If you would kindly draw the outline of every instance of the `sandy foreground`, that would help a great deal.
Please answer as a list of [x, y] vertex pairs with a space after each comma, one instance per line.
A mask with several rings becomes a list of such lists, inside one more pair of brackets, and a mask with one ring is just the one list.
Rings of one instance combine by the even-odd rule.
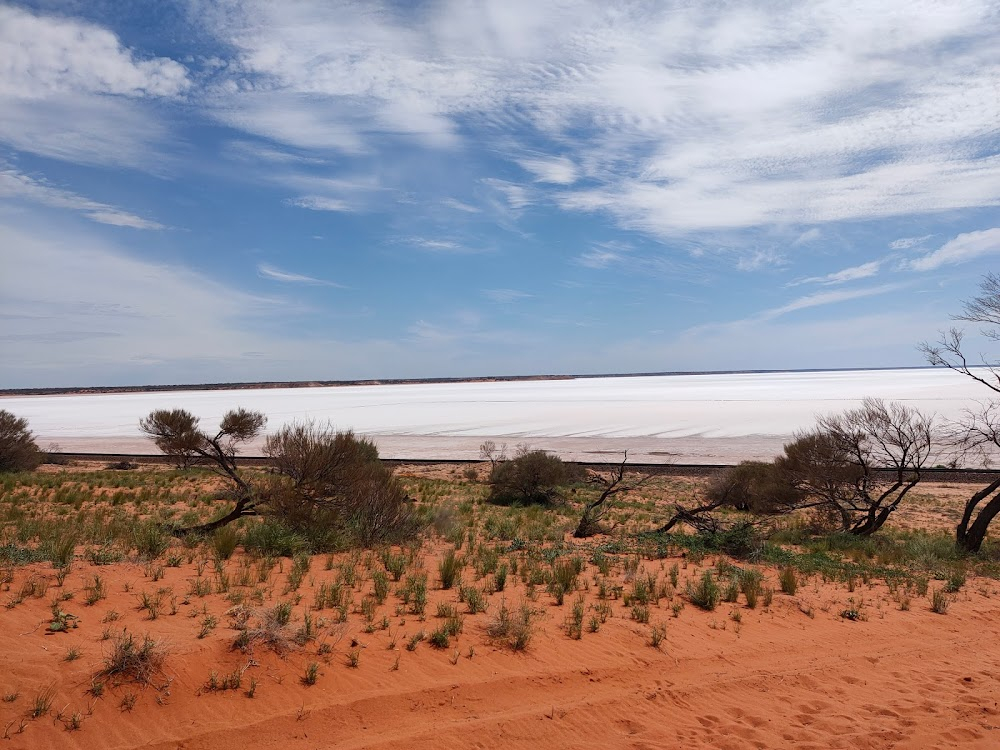
[[[310, 608], [320, 586], [334, 581], [345, 555], [328, 564], [325, 556], [314, 556], [309, 574], [295, 593], [285, 591], [290, 564], [286, 559], [268, 575], [269, 604], [281, 600], [295, 602], [290, 628], [299, 627], [309, 607], [317, 629], [316, 639], [281, 656], [259, 647], [249, 655], [232, 648], [231, 604], [222, 593], [193, 594], [197, 580], [215, 580], [210, 561], [200, 572], [197, 560], [161, 568], [131, 561], [96, 567], [80, 557], [61, 587], [49, 563], [15, 568], [0, 597], [5, 604], [29, 581], [45, 583], [43, 594], [0, 610], [0, 723], [7, 748], [32, 748], [363, 748], [997, 748], [1000, 741], [1000, 586], [995, 580], [970, 577], [943, 615], [931, 611], [931, 591], [906, 602], [882, 582], [826, 583], [817, 575], [802, 583], [794, 596], [780, 593], [776, 570], [765, 567], [766, 585], [776, 589], [771, 606], [723, 603], [712, 613], [698, 609], [677, 593], [650, 606], [649, 623], [635, 622], [621, 598], [609, 599], [610, 613], [596, 633], [585, 627], [577, 640], [564, 629], [574, 598], [559, 606], [542, 586], [531, 601], [525, 584], [512, 574], [503, 592], [488, 594], [488, 611], [464, 615], [463, 632], [442, 650], [420, 641], [411, 652], [405, 645], [418, 631], [429, 633], [442, 621], [434, 615], [439, 601], [466, 612], [455, 591], [438, 588], [437, 563], [447, 544], [428, 541], [421, 554], [431, 582], [425, 618], [409, 613], [393, 592], [373, 616], [378, 626], [369, 633], [357, 608], [340, 624], [329, 610]], [[167, 653], [162, 669], [145, 686], [109, 678], [99, 698], [91, 686], [114, 637], [124, 631], [161, 640]], [[537, 613], [534, 637], [526, 651], [516, 652], [489, 637], [486, 629], [504, 602], [513, 607], [526, 601]], [[963, 487], [921, 485], [925, 497], [900, 524], [934, 527], [965, 493]], [[679, 590], [723, 559], [712, 554], [696, 564], [678, 552], [662, 560], [643, 560], [636, 574], [668, 579], [671, 566], [678, 565]], [[47, 633], [53, 602], [78, 617], [78, 626], [63, 633]], [[589, 563], [581, 578], [588, 619], [598, 605], [596, 568]], [[163, 591], [163, 609], [154, 620], [138, 607], [141, 594]], [[234, 590], [250, 565], [239, 552], [224, 567]], [[103, 577], [108, 596], [89, 607], [83, 597], [95, 574]], [[51, 710], [39, 719], [24, 719], [38, 695], [52, 689]], [[240, 688], [210, 691], [209, 680], [240, 671]], [[312, 661], [320, 665], [315, 685], [304, 685], [301, 679]], [[373, 584], [362, 575], [352, 594], [358, 603]], [[627, 591], [630, 580], [620, 566], [610, 573]], [[207, 614], [218, 620], [215, 629], [198, 637]], [[650, 644], [654, 627], [666, 628], [659, 649]], [[857, 621], [842, 617], [847, 608], [862, 613]]]
[[[911, 611], [899, 611], [879, 585], [849, 594], [842, 586], [812, 584], [793, 597], [778, 593], [767, 610], [739, 606], [741, 624], [732, 621], [728, 604], [711, 614], [687, 606], [676, 619], [663, 607], [654, 607], [653, 621], [666, 623], [667, 635], [659, 650], [649, 646], [649, 627], [630, 621], [617, 601], [614, 615], [596, 632], [571, 641], [559, 628], [566, 611], [543, 599], [539, 631], [525, 654], [491, 645], [483, 630], [490, 613], [470, 616], [454, 647], [440, 652], [422, 642], [412, 653], [401, 647], [407, 636], [425, 626], [412, 617], [393, 618], [390, 630], [365, 636], [356, 624], [339, 633], [332, 654], [322, 660], [318, 683], [307, 687], [298, 681], [312, 655], [294, 652], [283, 660], [267, 652], [250, 658], [228, 648], [234, 634], [223, 625], [201, 640], [191, 613], [204, 607], [223, 619], [224, 604], [216, 596], [180, 604], [176, 615], [163, 614], [152, 623], [135, 612], [135, 597], [121, 591], [127, 582], [137, 590], [152, 588], [137, 565], [104, 569], [112, 594], [97, 607], [66, 605], [81, 616], [79, 627], [67, 634], [45, 635], [46, 600], [34, 600], [5, 613], [0, 645], [3, 695], [21, 694], [0, 708], [10, 748], [321, 748], [616, 747], [769, 748], [996, 748], [1000, 742], [1000, 607], [996, 582], [972, 581], [945, 616], [931, 613], [926, 601], [915, 601]], [[111, 609], [122, 615], [113, 626], [166, 639], [169, 649], [161, 686], [108, 688], [99, 699], [85, 693], [101, 662], [103, 617]], [[51, 715], [31, 722], [17, 735], [20, 719], [38, 691], [54, 684], [53, 713], [83, 713], [81, 728], [72, 732]], [[213, 669], [221, 675], [246, 667], [241, 690], [207, 693], [205, 683]], [[844, 621], [838, 612], [860, 597], [870, 606], [867, 622]], [[185, 567], [169, 570], [160, 585], [183, 590], [195, 571]], [[92, 571], [82, 565], [64, 584], [71, 591]], [[350, 639], [359, 642], [359, 667], [347, 666]], [[259, 682], [253, 699], [244, 695], [251, 676]], [[120, 708], [128, 693], [138, 696], [131, 711]], [[69, 648], [81, 651], [77, 661], [64, 661]], [[401, 634], [396, 650], [386, 648], [392, 634]], [[435, 592], [435, 599], [455, 600], [450, 592]]]

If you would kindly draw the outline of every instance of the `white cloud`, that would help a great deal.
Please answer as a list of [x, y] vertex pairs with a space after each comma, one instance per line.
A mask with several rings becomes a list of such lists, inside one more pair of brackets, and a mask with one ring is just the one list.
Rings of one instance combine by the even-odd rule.
[[190, 84], [185, 66], [167, 58], [141, 59], [124, 47], [112, 32], [78, 19], [39, 15], [11, 6], [0, 6], [0, 95], [29, 99], [42, 98], [56, 93], [81, 92], [130, 96], [175, 96], [187, 90]]
[[894, 250], [906, 250], [923, 244], [927, 240], [934, 236], [929, 234], [924, 236], [900, 238], [889, 243], [889, 247]]
[[493, 178], [486, 178], [481, 181], [489, 187], [499, 192], [504, 198], [506, 204], [509, 209], [518, 210], [527, 207], [535, 202], [531, 192], [523, 186], [504, 180]]
[[[0, 225], [0, 255], [5, 273], [0, 274], [0, 315], [21, 315], [17, 331], [25, 336], [7, 350], [7, 363], [17, 362], [21, 378], [39, 368], [70, 369], [61, 376], [65, 382], [77, 382], [76, 368], [119, 366], [133, 359], [150, 359], [160, 362], [189, 359], [239, 358], [241, 352], [261, 348], [254, 335], [243, 329], [240, 322], [273, 308], [272, 304], [183, 268], [141, 260], [82, 232], [38, 227], [23, 228]], [[57, 349], [46, 344], [54, 339], [61, 342]]]
[[280, 164], [323, 164], [323, 160], [288, 151], [270, 147], [259, 143], [240, 140], [235, 140], [226, 145], [223, 153], [228, 157], [235, 160], [252, 163], [257, 162], [266, 162]]
[[792, 244], [795, 246], [813, 242], [821, 238], [822, 234], [818, 228], [812, 228], [800, 234], [796, 240]]
[[792, 282], [787, 286], [795, 286], [803, 284], [814, 283], [825, 285], [831, 285], [864, 279], [877, 275], [881, 267], [882, 261], [873, 261], [856, 266], [851, 267], [819, 277], [811, 277]]
[[778, 251], [772, 248], [758, 249], [744, 255], [737, 260], [736, 266], [738, 270], [745, 271], [755, 271], [763, 268], [779, 266], [785, 264], [785, 256]]
[[162, 170], [163, 158], [158, 146], [166, 140], [167, 128], [141, 103], [144, 98], [175, 98], [185, 93], [192, 86], [184, 65], [163, 57], [142, 58], [122, 45], [114, 33], [83, 20], [32, 13], [12, 6], [0, 6], [0, 111], [0, 139], [17, 149], [78, 163], [126, 165]]
[[96, 222], [116, 226], [138, 229], [165, 229], [163, 225], [156, 222], [150, 221], [126, 212], [111, 208], [103, 210], [92, 210], [86, 213], [87, 217]]
[[30, 201], [51, 207], [67, 209], [80, 212], [88, 218], [96, 222], [110, 225], [140, 229], [164, 229], [164, 225], [140, 217], [112, 206], [85, 198], [71, 192], [52, 186], [45, 182], [31, 177], [11, 168], [0, 168], [0, 197], [11, 197]]
[[602, 269], [612, 265], [622, 263], [626, 260], [628, 248], [616, 243], [599, 243], [577, 256], [575, 262], [585, 267], [596, 269]]
[[587, 211], [608, 210], [625, 226], [665, 237], [700, 230], [742, 229], [790, 222], [809, 223], [882, 218], [896, 215], [928, 213], [945, 210], [1000, 204], [1000, 156], [982, 159], [902, 161], [840, 176], [773, 179], [745, 172], [739, 181], [724, 180], [707, 170], [686, 175], [678, 173], [675, 180], [651, 181], [630, 180], [617, 186], [560, 194], [557, 199], [564, 208]]
[[218, 92], [208, 111], [230, 126], [301, 149], [342, 152], [348, 154], [358, 154], [366, 150], [358, 133], [360, 125], [354, 116], [348, 117], [324, 107], [322, 99], [306, 93], [272, 92], [249, 90]]
[[324, 286], [343, 288], [343, 285], [330, 281], [291, 272], [285, 271], [267, 263], [259, 263], [257, 269], [260, 277], [284, 283], [289, 283]]
[[[274, 185], [297, 195], [285, 200], [286, 204], [317, 211], [342, 212], [364, 212], [385, 209], [385, 204], [380, 199], [387, 195], [398, 198], [398, 194], [383, 187], [378, 175], [368, 174], [347, 173], [338, 170], [317, 173], [313, 168], [308, 171], [296, 171], [292, 164], [285, 168], [269, 167], [261, 172], [259, 178], [262, 182]], [[337, 176], [322, 176], [330, 173]]]
[[453, 198], [448, 198], [442, 201], [442, 204], [450, 208], [466, 213], [481, 213], [481, 209]]
[[310, 210], [318, 211], [341, 212], [350, 212], [355, 209], [345, 201], [340, 199], [320, 196], [305, 196], [300, 198], [290, 199], [286, 202], [294, 206]]
[[418, 237], [410, 237], [397, 240], [402, 244], [432, 253], [461, 255], [476, 254], [484, 252], [481, 248], [473, 247], [453, 239]]
[[856, 289], [818, 292], [800, 297], [784, 305], [764, 311], [753, 318], [760, 320], [771, 320], [796, 311], [873, 296], [885, 294], [902, 288], [903, 284], [894, 283], [871, 287]]
[[[218, 97], [219, 114], [227, 123], [300, 147], [363, 153], [378, 149], [386, 138], [407, 137], [457, 150], [465, 133], [529, 171], [540, 181], [558, 185], [589, 183], [556, 198], [565, 210], [607, 212], [623, 226], [667, 238], [698, 231], [869, 219], [1000, 204], [1000, 157], [990, 156], [996, 125], [995, 82], [999, 74], [992, 3], [976, 0], [946, 4], [895, 0], [853, 7], [822, 0], [787, 6], [734, 8], [730, 5], [638, 2], [612, 11], [596, 0], [541, 3], [524, 0], [487, 0], [474, 6], [455, 0], [403, 9], [387, 4], [333, 5], [315, 0], [292, 0], [279, 4], [247, 0], [198, 16], [237, 52], [233, 84]], [[512, 183], [493, 183], [514, 210], [543, 198]], [[539, 152], [537, 142], [553, 143], [551, 157]]]
[[917, 271], [930, 271], [945, 265], [954, 265], [988, 255], [1000, 254], [1000, 227], [991, 229], [960, 234], [936, 250], [917, 259], [905, 262], [904, 266]]
[[155, 173], [162, 172], [175, 161], [164, 153], [163, 146], [171, 137], [168, 129], [161, 120], [134, 102], [123, 98], [93, 95], [64, 94], [57, 97], [34, 100], [0, 97], [0, 140], [19, 150], [77, 164], [140, 168]]
[[570, 185], [577, 180], [577, 168], [570, 159], [563, 157], [555, 158], [528, 158], [516, 160], [521, 167], [535, 176], [535, 181], [563, 185]]

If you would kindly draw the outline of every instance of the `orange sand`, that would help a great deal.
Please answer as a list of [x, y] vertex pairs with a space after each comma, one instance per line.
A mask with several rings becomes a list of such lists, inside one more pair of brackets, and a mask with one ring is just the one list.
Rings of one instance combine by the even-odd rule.
[[[675, 619], [667, 599], [651, 607], [650, 626], [634, 622], [620, 599], [611, 601], [613, 616], [596, 632], [572, 641], [561, 628], [573, 598], [559, 608], [541, 586], [533, 606], [542, 612], [535, 637], [524, 654], [491, 644], [483, 631], [502, 598], [515, 605], [524, 597], [525, 586], [512, 574], [506, 592], [490, 595], [491, 612], [466, 616], [464, 631], [448, 650], [434, 650], [425, 640], [412, 653], [403, 647], [408, 635], [436, 627], [436, 601], [457, 601], [456, 591], [437, 590], [437, 547], [428, 551], [430, 599], [424, 624], [415, 615], [394, 615], [397, 598], [392, 593], [378, 615], [387, 614], [391, 630], [364, 634], [361, 614], [351, 613], [346, 626], [330, 625], [328, 634], [281, 659], [259, 648], [252, 658], [230, 648], [234, 633], [223, 614], [230, 605], [219, 593], [184, 601], [196, 571], [193, 563], [166, 569], [163, 581], [151, 582], [135, 562], [96, 567], [79, 560], [61, 589], [53, 583], [44, 595], [0, 611], [0, 694], [17, 699], [0, 703], [0, 727], [7, 727], [8, 748], [212, 748], [587, 748], [925, 748], [934, 747], [997, 748], [1000, 744], [1000, 590], [995, 581], [971, 578], [943, 616], [930, 611], [928, 598], [913, 597], [911, 611], [901, 611], [883, 585], [848, 590], [813, 578], [792, 597], [777, 592], [769, 610], [723, 603], [712, 613], [687, 604]], [[108, 688], [98, 700], [85, 693], [108, 645], [100, 639], [105, 627], [164, 638], [170, 649], [160, 686]], [[169, 586], [178, 597], [177, 615], [166, 611], [153, 621], [137, 609], [137, 593]], [[318, 556], [302, 585], [292, 624], [297, 626], [318, 585], [335, 577]], [[61, 606], [81, 618], [78, 629], [46, 635], [51, 601], [65, 591], [75, 595]], [[206, 692], [203, 687], [213, 669], [221, 675], [248, 664], [241, 691]], [[57, 690], [49, 715], [18, 725], [37, 693], [51, 685]], [[665, 576], [670, 564], [679, 562], [681, 587], [701, 569], [675, 558], [642, 563], [645, 570]], [[82, 587], [95, 573], [105, 577], [109, 598], [86, 607]], [[17, 569], [4, 603], [29, 575], [54, 577], [48, 563]], [[219, 619], [218, 627], [202, 640], [197, 638], [202, 606]], [[307, 662], [321, 661], [319, 681], [309, 688], [299, 682]], [[665, 623], [668, 632], [660, 651], [648, 644], [652, 624]], [[861, 601], [866, 621], [846, 621], [839, 612]], [[345, 660], [353, 637], [361, 651], [358, 668], [350, 668]], [[283, 573], [272, 572], [274, 601], [280, 601], [288, 560]], [[83, 714], [82, 728], [71, 732], [63, 724], [77, 710]], [[596, 603], [593, 566], [587, 566], [588, 604]], [[118, 706], [127, 690], [138, 695], [133, 711]], [[251, 675], [259, 682], [254, 698], [244, 696]], [[329, 656], [317, 656], [317, 643], [334, 645]], [[121, 619], [106, 626], [100, 621], [112, 609]], [[74, 646], [82, 656], [68, 663], [63, 656]], [[238, 555], [226, 565], [232, 578], [238, 568]], [[391, 633], [399, 638], [395, 651], [387, 648]]]

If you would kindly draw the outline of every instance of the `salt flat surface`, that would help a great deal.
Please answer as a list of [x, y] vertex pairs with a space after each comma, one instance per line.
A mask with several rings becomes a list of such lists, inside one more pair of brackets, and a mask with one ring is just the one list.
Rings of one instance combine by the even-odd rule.
[[572, 460], [597, 460], [628, 448], [631, 460], [694, 463], [727, 463], [744, 458], [770, 458], [795, 431], [812, 425], [817, 415], [855, 407], [866, 396], [897, 400], [950, 419], [990, 395], [986, 388], [944, 368], [911, 370], [844, 371], [589, 378], [571, 380], [421, 384], [7, 397], [0, 399], [0, 407], [27, 418], [42, 447], [57, 442], [62, 450], [106, 452], [156, 452], [138, 430], [138, 420], [156, 408], [184, 408], [201, 417], [206, 430], [215, 427], [226, 410], [239, 406], [267, 413], [270, 431], [290, 421], [311, 419], [375, 438], [384, 456], [392, 458], [475, 458], [484, 439], [551, 449]]

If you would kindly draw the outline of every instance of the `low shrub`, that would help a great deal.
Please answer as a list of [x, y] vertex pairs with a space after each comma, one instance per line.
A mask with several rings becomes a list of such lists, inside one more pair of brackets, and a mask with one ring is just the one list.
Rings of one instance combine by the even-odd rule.
[[707, 570], [703, 574], [697, 584], [693, 584], [689, 581], [686, 588], [686, 593], [689, 600], [694, 604], [702, 609], [710, 611], [715, 609], [719, 602], [721, 594], [719, 587], [712, 574], [712, 572]]
[[104, 659], [104, 668], [97, 674], [99, 678], [117, 677], [147, 685], [162, 670], [166, 655], [166, 649], [162, 642], [153, 639], [147, 634], [139, 638], [127, 631], [122, 631], [122, 633], [111, 638], [111, 649]]

